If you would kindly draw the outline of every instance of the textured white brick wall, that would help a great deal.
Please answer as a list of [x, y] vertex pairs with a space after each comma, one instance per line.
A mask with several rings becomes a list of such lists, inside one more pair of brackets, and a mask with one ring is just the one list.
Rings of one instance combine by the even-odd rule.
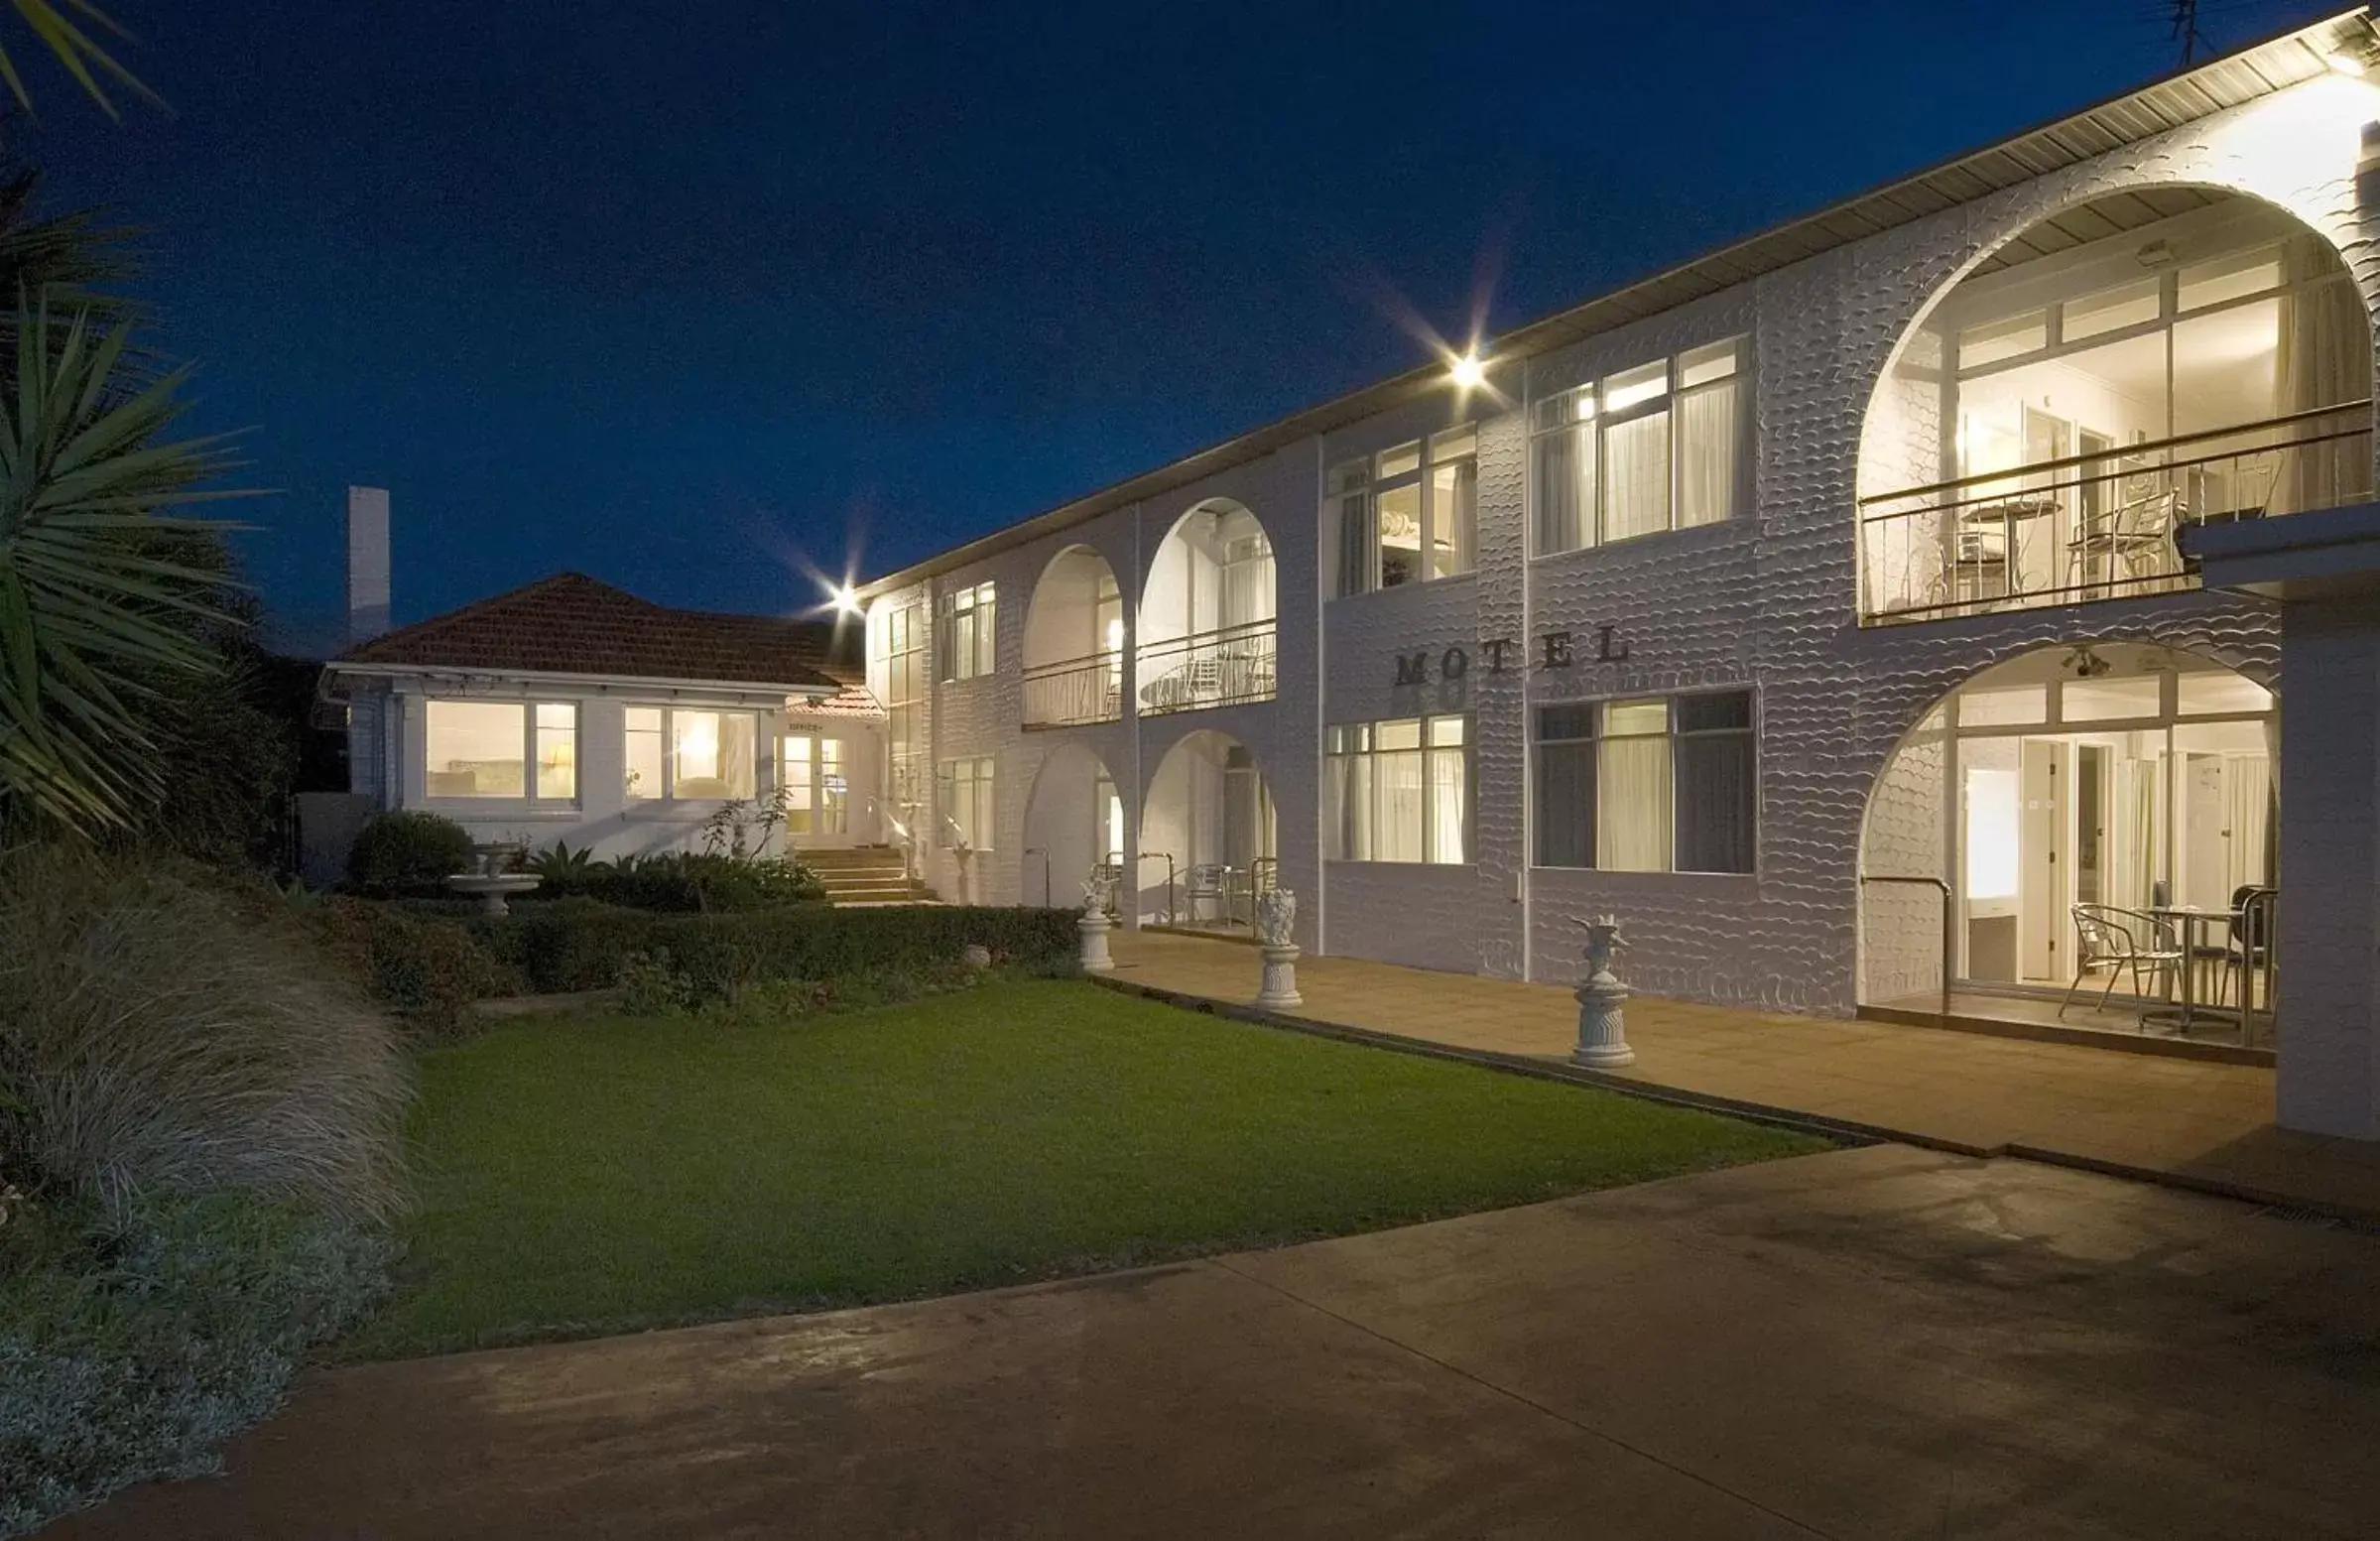
[[[2380, 114], [2380, 96], [2355, 82], [2323, 80], [2171, 133], [1529, 361], [1494, 381], [1513, 405], [1482, 423], [1479, 575], [1318, 605], [1319, 468], [1471, 416], [1448, 399], [1422, 402], [1217, 474], [1161, 501], [1125, 508], [939, 581], [942, 587], [992, 577], [1001, 584], [1001, 675], [938, 702], [936, 758], [983, 749], [1000, 755], [1003, 841], [987, 892], [1013, 898], [1032, 772], [1059, 741], [1094, 744], [1120, 785], [1146, 792], [1169, 745], [1204, 726], [1231, 732], [1256, 753], [1280, 810], [1284, 881], [1301, 893], [1306, 945], [1326, 936], [1330, 951], [1559, 980], [1574, 978], [1581, 919], [1607, 909], [1627, 922], [1626, 977], [1647, 990], [1838, 1014], [1853, 1009], [1861, 975], [1894, 994], [1934, 983], [1938, 901], [1916, 891], [1882, 899], [1868, 960], [1859, 959], [1859, 849], [1865, 821], [1875, 869], [1940, 870], [1940, 839], [1906, 815], [1928, 792], [1924, 759], [1910, 761], [1870, 822], [1869, 795], [1894, 748], [1933, 702], [1981, 669], [2037, 647], [2090, 639], [2161, 642], [2193, 650], [2277, 685], [2280, 631], [2277, 609], [2226, 595], [2185, 595], [1885, 629], [1857, 627], [1854, 510], [1864, 452], [1871, 491], [1901, 480], [1936, 433], [1922, 406], [1888, 402], [1879, 437], [1862, 451], [1862, 426], [1896, 349], [1929, 305], [2003, 241], [2054, 211], [2128, 188], [2179, 181], [2266, 197], [2324, 234], [2344, 254], [2368, 301], [2380, 290], [2380, 222], [2360, 211], [2353, 182], [2359, 124]], [[1157, 545], [1184, 511], [1213, 495], [1241, 501], [1266, 525], [1278, 562], [1282, 695], [1276, 703], [1029, 736], [1019, 729], [1022, 629], [1033, 581], [1057, 551], [1079, 541], [1101, 549], [1123, 579], [1128, 627]], [[1525, 772], [1529, 707], [1547, 702], [1724, 685], [1754, 688], [1763, 731], [1758, 873], [1749, 877], [1527, 871]], [[1685, 347], [1738, 333], [1753, 337], [1754, 506], [1735, 522], [1528, 564], [1522, 388], [1539, 395]], [[1458, 868], [1333, 868], [1326, 892], [1318, 869], [1317, 723], [1464, 709], [1474, 718], [1477, 864]], [[1394, 657], [1461, 645], [1473, 664], [1460, 687], [1394, 688]], [[1562, 627], [1581, 634], [1581, 663], [1565, 671], [1534, 666], [1535, 636]], [[1491, 635], [1525, 639], [1528, 667], [1492, 677], [1476, 644]], [[1631, 655], [1623, 664], [1590, 663], [1592, 627], [1614, 624]]]

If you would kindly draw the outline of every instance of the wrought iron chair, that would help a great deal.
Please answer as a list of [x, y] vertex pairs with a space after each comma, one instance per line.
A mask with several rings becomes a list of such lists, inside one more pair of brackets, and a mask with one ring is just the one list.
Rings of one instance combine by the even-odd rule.
[[2067, 543], [2067, 580], [2069, 586], [2107, 585], [2144, 577], [2163, 577], [2170, 568], [2176, 499], [2172, 491], [2164, 490], [2129, 499], [2110, 509], [2084, 512]]
[[2058, 1014], [2061, 1020], [2088, 971], [2105, 966], [2109, 977], [2095, 1008], [2105, 1010], [2115, 984], [2129, 968], [2136, 994], [2144, 994], [2144, 971], [2167, 971], [2184, 961], [2182, 950], [2155, 942], [2143, 947], [2139, 936], [2156, 934], [2147, 917], [2110, 906], [2077, 903], [2069, 906], [2078, 941], [2076, 973], [2062, 999]]

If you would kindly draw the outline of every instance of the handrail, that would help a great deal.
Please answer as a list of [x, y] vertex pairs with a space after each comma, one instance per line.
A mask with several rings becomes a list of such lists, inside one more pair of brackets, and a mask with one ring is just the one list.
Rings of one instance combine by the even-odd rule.
[[1947, 880], [1938, 876], [1862, 873], [1857, 880], [1861, 883], [1898, 883], [1931, 886], [1940, 892], [1942, 902], [1940, 1016], [1945, 1023], [1952, 1014], [1951, 1003], [1955, 949], [1955, 906], [1953, 892]]
[[1168, 865], [1166, 917], [1168, 925], [1177, 924], [1176, 899], [1176, 859], [1173, 853], [1162, 851], [1140, 851], [1136, 858], [1135, 886], [1138, 884], [1137, 871], [1138, 862], [1161, 857], [1167, 861]]
[[1267, 618], [1169, 637], [1140, 641], [1138, 650], [1142, 655], [1190, 647], [1205, 643], [1271, 633], [1277, 629], [1278, 617]]
[[[2158, 440], [2118, 446], [2106, 449], [1986, 472], [1974, 473], [1944, 481], [1867, 495], [1856, 499], [1856, 506], [1863, 508], [1875, 503], [1900, 500], [2007, 480], [2020, 475], [2090, 465], [2109, 465], [2118, 460], [2171, 448], [2223, 439], [2263, 429], [2282, 427], [2355, 410], [2368, 410], [2374, 405], [2371, 397], [2355, 401], [2299, 411], [2277, 417]], [[2333, 435], [2258, 449], [2274, 449], [2324, 442], [2331, 438], [2350, 437], [2362, 430], [2349, 429]], [[2165, 470], [2186, 462], [2143, 467], [2145, 470]]]
[[1023, 676], [1029, 679], [1069, 672], [1101, 665], [1119, 664], [1123, 655], [1123, 648], [1104, 648], [1093, 653], [1059, 661], [1025, 665]]

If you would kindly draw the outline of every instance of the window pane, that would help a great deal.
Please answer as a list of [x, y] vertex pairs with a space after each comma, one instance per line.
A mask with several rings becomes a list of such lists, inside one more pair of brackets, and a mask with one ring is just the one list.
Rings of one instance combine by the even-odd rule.
[[1459, 716], [1441, 716], [1428, 719], [1428, 742], [1434, 746], [1450, 746], [1463, 744], [1465, 737], [1465, 719]]
[[1422, 744], [1421, 723], [1419, 719], [1396, 719], [1375, 724], [1375, 743], [1379, 749], [1386, 750], [1417, 748]]
[[1617, 373], [1603, 383], [1603, 411], [1607, 414], [1616, 414], [1665, 395], [1669, 388], [1669, 366], [1665, 360]]
[[752, 713], [674, 709], [671, 714], [674, 762], [673, 796], [683, 799], [716, 799], [749, 798], [754, 794], [756, 719]]
[[2178, 679], [2179, 712], [2186, 715], [2237, 712], [2262, 712], [2272, 709], [2272, 696], [2267, 690], [2253, 681], [2227, 671], [2194, 671], [2181, 674]]
[[1669, 704], [1662, 700], [1609, 703], [1605, 707], [1604, 730], [1606, 734], [1616, 736], [1666, 733], [1669, 723]]
[[1359, 491], [1341, 495], [1338, 506], [1338, 569], [1336, 594], [1343, 595], [1365, 592], [1372, 587], [1373, 538], [1368, 497]]
[[1598, 747], [1596, 843], [1597, 865], [1609, 871], [1665, 871], [1671, 867], [1672, 823], [1670, 742], [1666, 736], [1606, 738]]
[[1541, 741], [1592, 738], [1595, 734], [1595, 714], [1599, 708], [1591, 704], [1545, 706], [1538, 709], [1537, 734]]
[[1687, 352], [1680, 357], [1679, 382], [1681, 389], [1689, 389], [1735, 375], [1739, 369], [1740, 339], [1729, 339], [1724, 341]]
[[1677, 702], [1678, 727], [1681, 732], [1693, 732], [1750, 728], [1752, 724], [1751, 695], [1747, 692], [1721, 693], [1681, 697]]
[[1575, 423], [1591, 421], [1596, 414], [1595, 389], [1591, 384], [1573, 388], [1542, 399], [1535, 405], [1534, 426], [1540, 430], [1560, 429]]
[[1603, 539], [1615, 541], [1669, 529], [1670, 477], [1669, 415], [1665, 410], [1623, 423], [1606, 425], [1603, 437]]
[[570, 801], [576, 797], [575, 763], [576, 707], [566, 704], [541, 704], [536, 707], [537, 729], [537, 798]]
[[1692, 527], [1726, 520], [1734, 511], [1738, 471], [1739, 416], [1739, 383], [1731, 381], [1684, 394], [1679, 403], [1680, 431], [1680, 527]]
[[1377, 474], [1382, 478], [1394, 477], [1418, 469], [1421, 462], [1421, 444], [1415, 442], [1382, 451], [1378, 456]]
[[814, 833], [814, 811], [816, 801], [814, 749], [818, 741], [804, 733], [789, 733], [782, 742], [780, 785], [786, 810], [786, 832], [792, 835]]
[[2063, 312], [2062, 339], [2070, 342], [2106, 332], [2155, 321], [2161, 313], [2161, 280], [2151, 277], [2067, 302]]
[[1362, 460], [1339, 463], [1329, 471], [1328, 489], [1333, 495], [1359, 489], [1369, 481], [1369, 462]]
[[1461, 748], [1441, 748], [1430, 751], [1430, 791], [1429, 859], [1441, 863], [1461, 863], [1467, 861], [1467, 825], [1466, 756]]
[[1476, 453], [1477, 435], [1475, 425], [1467, 425], [1434, 436], [1430, 442], [1430, 453], [1433, 464], [1471, 456]]
[[1596, 750], [1591, 740], [1547, 744], [1539, 749], [1536, 806], [1537, 865], [1553, 867], [1589, 867], [1593, 866], [1594, 785]]
[[1374, 832], [1374, 860], [1419, 862], [1425, 859], [1425, 756], [1419, 749], [1379, 753], [1374, 760], [1378, 782], [1378, 809]]
[[2035, 723], [2047, 722], [2047, 687], [2042, 685], [1992, 688], [1968, 688], [1957, 693], [1958, 721], [1961, 727]]
[[2075, 722], [2132, 718], [2155, 718], [2161, 713], [2161, 682], [2156, 676], [2121, 679], [2068, 680], [2062, 686], [2061, 712], [2064, 721]]
[[445, 701], [427, 702], [427, 794], [431, 797], [524, 797], [526, 788], [524, 763], [526, 708], [522, 704]]
[[2047, 311], [2036, 311], [2020, 316], [1965, 328], [1958, 333], [1958, 363], [1961, 369], [1981, 367], [2045, 348], [2048, 342]]
[[1422, 540], [1422, 489], [1418, 483], [1378, 492], [1376, 502], [1379, 587], [1394, 587], [1418, 579]]
[[[2266, 420], [2278, 414], [2281, 301], [2273, 298], [2179, 321], [2171, 328], [2174, 432], [2188, 434]], [[2192, 457], [2218, 455], [2259, 444], [2263, 436], [2195, 445], [2180, 453]], [[2214, 461], [2192, 480], [2243, 470], [2255, 475], [2255, 456], [2244, 462]], [[2260, 492], [2259, 488], [2221, 488], [2234, 496], [2214, 499], [2212, 511], [2263, 505], [2261, 499], [2242, 503], [2237, 494]], [[2192, 513], [2207, 507], [2207, 495], [2218, 489], [2206, 486], [2192, 503]]]
[[2281, 251], [2275, 246], [2252, 251], [2235, 253], [2182, 268], [2178, 282], [2178, 306], [2183, 311], [2194, 310], [2278, 288], [2282, 281]]
[[625, 709], [625, 794], [630, 799], [661, 797], [665, 794], [663, 713], [661, 708], [632, 706]]
[[1595, 512], [1596, 446], [1592, 427], [1546, 434], [1535, 441], [1536, 554], [1544, 555], [1579, 549], [1591, 543]]
[[1431, 578], [1447, 577], [1471, 572], [1477, 485], [1476, 459], [1465, 458], [1435, 467], [1431, 473]]
[[1677, 871], [1746, 873], [1754, 870], [1754, 825], [1756, 809], [1755, 742], [1750, 731], [1730, 731], [1679, 738], [1676, 750], [1677, 806]]

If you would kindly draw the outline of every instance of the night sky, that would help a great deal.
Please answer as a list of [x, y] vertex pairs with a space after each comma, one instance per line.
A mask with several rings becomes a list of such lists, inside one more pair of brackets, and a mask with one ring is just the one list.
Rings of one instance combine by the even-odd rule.
[[[45, 58], [27, 61], [42, 115], [9, 148], [46, 168], [49, 209], [104, 202], [144, 229], [161, 348], [200, 362], [192, 427], [243, 430], [248, 481], [278, 492], [244, 508], [243, 560], [294, 647], [331, 638], [340, 603], [342, 488], [352, 480], [393, 489], [397, 618], [408, 620], [569, 567], [675, 604], [785, 611], [816, 598], [804, 565], [879, 573], [1426, 358], [1418, 323], [1460, 337], [1481, 309], [1491, 333], [1769, 224], [2150, 79], [2177, 62], [2153, 0], [1727, 7], [1673, 5], [812, 6], [751, 0], [109, 2], [142, 41], [123, 56], [173, 106], [108, 121]], [[2210, 0], [2204, 29], [2225, 49], [2339, 7]]]

